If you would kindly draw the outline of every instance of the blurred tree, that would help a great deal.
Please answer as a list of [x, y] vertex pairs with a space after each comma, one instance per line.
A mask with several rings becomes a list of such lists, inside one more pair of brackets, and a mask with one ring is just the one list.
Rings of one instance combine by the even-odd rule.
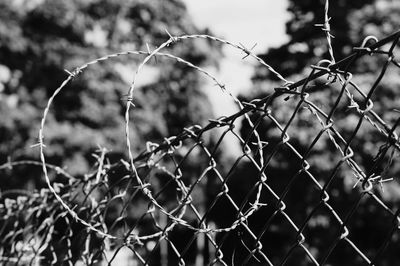
[[[289, 1], [288, 10], [292, 16], [286, 24], [286, 32], [289, 38], [288, 42], [276, 48], [270, 48], [267, 53], [259, 55], [285, 77], [295, 74], [299, 74], [312, 63], [314, 64], [323, 58], [329, 59], [328, 52], [328, 48], [324, 32], [320, 30], [314, 24], [324, 24], [324, 8], [325, 0], [320, 0], [316, 1], [308, 0], [304, 1]], [[332, 44], [335, 56], [340, 59], [349, 54], [354, 46], [360, 42], [360, 35], [355, 36], [354, 28], [364, 28], [358, 20], [352, 18], [355, 12], [374, 1], [372, 0], [358, 0], [356, 1], [330, 1], [329, 11], [331, 31], [334, 36]], [[258, 68], [254, 79], [263, 79], [267, 76], [272, 79], [275, 78], [262, 68]]]
[[[285, 77], [290, 80], [296, 81], [307, 76], [311, 70], [309, 66], [317, 63], [323, 59], [330, 59], [325, 33], [314, 24], [324, 24], [324, 0], [318, 1], [290, 1], [288, 10], [291, 14], [291, 19], [285, 26], [290, 41], [277, 48], [272, 48], [260, 56]], [[372, 34], [379, 38], [383, 38], [398, 29], [397, 17], [400, 10], [399, 1], [380, 0], [370, 1], [330, 1], [329, 11], [331, 31], [334, 37], [332, 44], [335, 58], [338, 61], [352, 52], [352, 47], [359, 46], [366, 36]], [[301, 160], [283, 145], [279, 147], [276, 153], [266, 169], [267, 183], [278, 195], [283, 195], [284, 189], [289, 183], [293, 182], [284, 200], [287, 207], [286, 212], [299, 227], [309, 213], [319, 202], [320, 193], [305, 174], [294, 175], [302, 169]], [[365, 199], [348, 225], [359, 248], [369, 256], [373, 257], [382, 243], [389, 227], [390, 221], [383, 208], [378, 208], [372, 200]], [[339, 235], [339, 227], [333, 216], [324, 208], [319, 208], [316, 214], [311, 218], [306, 231], [306, 244], [319, 249], [311, 251], [317, 259], [325, 255], [329, 246]], [[395, 77], [397, 73], [390, 67], [387, 74], [373, 95], [374, 109], [391, 127], [398, 116], [393, 109], [399, 106], [400, 89]], [[385, 139], [379, 132], [365, 121], [351, 145], [355, 153], [354, 159], [366, 173], [370, 171], [376, 156]], [[351, 187], [356, 183], [348, 166], [342, 165], [328, 189], [331, 196], [330, 203], [342, 218], [350, 211], [351, 202], [358, 200], [358, 192]], [[341, 156], [325, 134], [313, 148], [307, 159], [311, 166], [310, 170], [321, 184], [325, 184]], [[273, 262], [279, 264], [295, 240], [295, 234], [289, 233], [290, 229], [284, 225], [285, 221], [281, 215], [277, 215], [262, 239], [262, 243]], [[307, 108], [301, 108], [288, 129], [291, 143], [302, 155], [321, 129], [321, 124]], [[385, 57], [375, 56], [365, 56], [351, 67], [351, 72], [356, 74], [353, 80], [365, 92], [369, 90], [379, 73]], [[310, 93], [309, 99], [328, 114], [342, 86], [337, 82], [326, 86], [326, 77], [310, 82], [307, 92]], [[348, 108], [350, 104], [348, 99], [341, 101], [333, 118], [336, 128], [348, 140], [356, 126], [359, 116], [356, 111]], [[266, 68], [258, 67], [253, 78], [256, 89], [241, 98], [247, 101], [264, 97], [270, 94], [274, 86], [280, 86]], [[272, 147], [281, 141], [281, 133], [270, 119], [264, 118], [257, 130], [263, 140], [269, 143], [265, 150], [265, 159], [272, 153]], [[275, 100], [271, 107], [273, 114], [282, 125], [287, 125], [299, 98], [293, 97], [288, 100], [280, 99]], [[336, 265], [362, 265], [361, 261], [348, 245], [339, 245], [328, 261]], [[237, 198], [243, 197], [247, 192], [242, 190], [245, 176], [255, 172], [251, 163], [243, 162], [235, 175], [230, 178]], [[251, 228], [261, 228], [266, 221], [276, 210], [275, 200], [266, 195], [261, 201], [270, 204], [267, 208], [261, 209], [255, 217]], [[384, 192], [377, 188], [376, 192], [389, 202], [399, 202], [399, 198], [396, 194], [400, 187], [398, 181], [392, 181]], [[379, 263], [383, 265], [399, 263], [395, 248], [389, 248], [385, 256], [380, 258]], [[290, 261], [298, 265], [308, 265], [308, 260], [304, 254], [294, 253]], [[241, 131], [243, 139], [254, 137], [248, 123], [244, 120]], [[236, 242], [232, 239], [222, 250], [227, 254], [232, 253], [235, 246], [240, 246], [240, 239]], [[388, 176], [399, 176], [400, 167], [393, 164], [389, 168]], [[355, 100], [363, 107], [363, 98], [351, 88]], [[390, 247], [399, 247], [400, 242], [394, 239]], [[260, 117], [253, 113], [252, 120], [256, 120]], [[383, 162], [377, 168], [382, 170], [385, 166]], [[236, 249], [236, 256], [243, 256]], [[382, 230], [371, 230], [371, 228], [381, 228]], [[218, 223], [224, 223], [216, 217]]]
[[[146, 43], [159, 45], [168, 39], [165, 29], [175, 34], [198, 32], [186, 12], [186, 8], [180, 0], [160, 1], [114, 1], [110, 0], [72, 1], [53, 0], [19, 1], [5, 0], [0, 3], [0, 161], [4, 163], [9, 155], [14, 160], [25, 158], [37, 158], [37, 150], [29, 148], [37, 139], [41, 115], [49, 97], [67, 76], [64, 69], [71, 70], [84, 63], [106, 54], [127, 50], [147, 50]], [[115, 60], [92, 65], [61, 92], [54, 102], [45, 131], [46, 154], [49, 162], [66, 166], [72, 174], [84, 174], [93, 160], [91, 155], [97, 144], [111, 149], [110, 158], [121, 158], [125, 154], [123, 113], [128, 89], [136, 66], [144, 57], [126, 56]], [[184, 125], [199, 123], [210, 116], [211, 110], [207, 97], [198, 89], [201, 81], [193, 70], [167, 59], [157, 58], [157, 62], [145, 68], [139, 80], [141, 86], [135, 91], [134, 102], [137, 106], [132, 113], [132, 141], [136, 151], [143, 150], [145, 141], [158, 141], [177, 132]], [[172, 47], [173, 53], [184, 58], [197, 65], [208, 63], [215, 64], [212, 53], [219, 53], [219, 49], [206, 41], [196, 41]], [[29, 180], [41, 181], [33, 178], [38, 172], [24, 170], [24, 179], [12, 181], [21, 185]]]
[[[0, 2], [0, 162], [6, 162], [9, 155], [13, 160], [38, 159], [38, 150], [29, 148], [37, 139], [41, 116], [48, 100], [54, 91], [68, 75], [64, 69], [71, 71], [84, 63], [107, 54], [130, 50], [147, 51], [147, 44], [152, 48], [168, 40], [165, 29], [174, 34], [207, 33], [196, 28], [188, 15], [185, 7], [180, 0], [158, 1], [132, 0], [125, 1], [103, 0], [80, 1], [46, 0], [5, 0]], [[61, 166], [66, 166], [69, 173], [77, 176], [89, 173], [89, 168], [95, 161], [92, 155], [98, 144], [111, 150], [106, 156], [112, 163], [126, 156], [124, 113], [127, 93], [136, 68], [146, 55], [138, 56], [130, 55], [91, 65], [75, 78], [55, 99], [46, 123], [44, 135], [46, 161]], [[173, 60], [158, 56], [156, 60], [151, 60], [143, 70], [139, 78], [133, 101], [136, 106], [131, 112], [131, 133], [134, 152], [137, 154], [145, 148], [146, 141], [161, 142], [164, 138], [180, 133], [183, 127], [202, 123], [212, 116], [212, 108], [206, 96], [200, 89], [202, 80], [194, 70]], [[173, 45], [168, 51], [198, 66], [217, 63], [216, 59], [220, 53], [220, 48], [203, 39]], [[22, 166], [9, 172], [0, 184], [0, 189], [21, 188], [32, 189], [44, 186], [41, 169]], [[127, 214], [127, 220], [133, 224], [148, 207], [148, 201], [143, 197], [135, 201], [135, 212]], [[187, 166], [186, 176], [190, 179], [198, 176], [200, 170], [195, 167], [197, 159]], [[114, 169], [108, 175], [111, 184], [127, 174], [123, 169]], [[106, 222], [112, 224], [119, 217], [118, 206], [112, 206]], [[160, 188], [164, 177], [152, 178], [155, 191]], [[79, 215], [88, 221], [97, 215], [82, 210]], [[153, 224], [150, 220], [139, 228], [145, 232], [152, 229]], [[77, 239], [74, 260], [78, 259], [81, 246]], [[164, 199], [166, 206], [176, 204], [175, 197]], [[77, 232], [83, 230], [82, 225], [75, 223], [70, 227]], [[201, 190], [197, 198], [202, 201], [204, 197]], [[54, 201], [54, 209], [61, 207]], [[65, 252], [61, 246], [57, 252]], [[132, 188], [122, 187], [127, 191]]]

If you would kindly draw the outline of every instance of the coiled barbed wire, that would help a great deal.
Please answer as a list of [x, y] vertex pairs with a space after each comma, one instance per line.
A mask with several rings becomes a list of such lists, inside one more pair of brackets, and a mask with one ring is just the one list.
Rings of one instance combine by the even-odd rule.
[[[356, 161], [352, 142], [357, 136], [362, 123], [367, 122], [387, 141], [379, 150], [375, 161], [376, 165], [385, 161], [385, 156], [389, 156], [386, 172], [392, 164], [400, 145], [396, 131], [399, 121], [392, 125], [384, 121], [373, 109], [371, 97], [391, 64], [398, 67], [393, 54], [400, 36], [398, 32], [367, 47], [368, 37], [353, 55], [335, 63], [333, 56], [330, 60], [323, 60], [313, 67], [308, 77], [297, 82], [289, 82], [247, 48], [210, 35], [195, 35], [173, 36], [169, 34], [169, 39], [153, 51], [127, 51], [104, 56], [67, 72], [68, 76], [55, 91], [48, 101], [41, 122], [38, 144], [41, 162], [26, 161], [8, 162], [0, 166], [0, 170], [27, 164], [42, 166], [48, 188], [32, 195], [18, 191], [2, 193], [4, 203], [0, 207], [6, 218], [2, 221], [1, 232], [9, 231], [4, 237], [0, 255], [1, 261], [19, 264], [32, 263], [42, 260], [46, 252], [51, 254], [53, 265], [63, 261], [71, 265], [75, 263], [73, 242], [76, 236], [72, 228], [72, 222], [84, 226], [80, 231], [84, 241], [79, 257], [87, 266], [104, 259], [110, 265], [123, 248], [128, 248], [139, 262], [145, 265], [151, 264], [152, 257], [166, 242], [180, 265], [184, 265], [191, 244], [203, 234], [213, 249], [214, 258], [209, 258], [209, 263], [227, 265], [229, 260], [224, 255], [222, 248], [231, 233], [240, 230], [249, 240], [240, 240], [248, 255], [240, 263], [245, 264], [251, 260], [270, 265], [274, 265], [263, 245], [261, 239], [270, 228], [274, 217], [281, 215], [295, 233], [295, 240], [292, 247], [282, 258], [282, 263], [286, 262], [299, 246], [314, 265], [324, 264], [340, 241], [346, 241], [366, 263], [372, 264], [383, 253], [386, 242], [371, 260], [349, 237], [348, 221], [354, 214], [361, 199], [368, 195], [394, 218], [392, 236], [400, 223], [399, 210], [393, 211], [374, 191], [374, 187], [388, 181], [383, 177], [385, 173], [374, 166], [367, 174]], [[73, 177], [60, 167], [47, 164], [45, 157], [45, 122], [52, 103], [58, 93], [91, 65], [123, 55], [145, 55], [144, 61], [138, 65], [135, 77], [128, 91], [125, 116], [125, 130], [128, 161], [122, 160], [117, 165], [107, 165], [105, 159], [107, 151], [100, 148], [96, 164], [97, 170], [82, 180]], [[162, 56], [186, 65], [209, 78], [238, 105], [240, 111], [230, 116], [212, 120], [203, 127], [197, 125], [184, 129], [180, 135], [167, 137], [163, 143], [148, 143], [144, 153], [135, 156], [131, 149], [129, 125], [131, 121], [130, 113], [133, 103], [136, 80], [145, 64], [155, 56]], [[167, 47], [189, 39], [207, 39], [231, 46], [248, 56], [254, 58], [283, 82], [282, 87], [277, 88], [266, 97], [248, 102], [241, 102], [213, 74], [179, 57], [160, 51]], [[304, 231], [309, 221], [319, 208], [326, 208], [340, 227], [340, 232], [323, 256], [317, 258], [308, 245]], [[285, 200], [296, 179], [303, 174], [314, 184], [320, 194], [318, 205], [313, 207], [300, 226], [295, 222], [288, 211]], [[328, 188], [336, 177], [337, 171], [345, 162], [355, 177], [354, 185], [360, 187], [359, 198], [346, 216], [339, 214], [331, 204]], [[347, 70], [357, 59], [381, 48], [391, 42], [390, 48], [375, 54], [387, 57], [378, 77], [366, 95], [352, 79], [353, 75]], [[301, 167], [281, 193], [277, 193], [267, 180], [267, 169], [282, 146], [291, 151], [300, 162]], [[323, 184], [310, 169], [309, 155], [324, 135], [339, 153], [341, 157]], [[304, 152], [292, 144], [289, 131], [302, 107], [306, 107], [321, 127]], [[341, 88], [328, 113], [318, 106], [309, 97], [308, 87], [312, 81], [326, 75], [326, 86], [339, 82]], [[242, 161], [247, 161], [259, 173], [251, 188], [238, 203], [231, 191], [230, 180]], [[242, 152], [228, 172], [221, 170], [215, 154], [227, 134], [234, 136], [242, 146]], [[338, 112], [339, 102], [344, 98], [350, 101], [350, 106], [360, 115], [356, 126], [349, 139], [344, 137], [334, 118], [334, 113]], [[223, 199], [228, 200], [237, 217], [226, 226], [217, 226], [206, 219], [217, 202]], [[195, 202], [194, 193], [208, 176], [214, 176], [218, 182], [220, 190], [205, 209]], [[273, 100], [292, 94], [297, 100], [288, 121], [279, 121], [274, 114]], [[204, 159], [197, 177], [188, 180], [183, 166], [196, 148]], [[266, 119], [280, 132], [279, 142], [272, 145], [258, 134], [259, 125]], [[272, 215], [266, 219], [261, 232], [251, 227], [249, 220], [263, 208], [274, 205]], [[181, 251], [169, 236], [177, 227], [194, 232], [188, 243]], [[129, 221], [126, 213], [132, 202], [140, 194], [148, 206], [140, 209], [142, 215], [133, 223]], [[234, 122], [243, 116], [252, 130], [246, 139], [235, 130]], [[205, 133], [222, 128], [222, 133], [213, 148], [208, 146], [202, 140]], [[164, 187], [157, 189], [150, 179], [153, 170], [170, 178]], [[127, 173], [115, 184], [109, 185], [108, 175], [122, 165]], [[49, 169], [69, 179], [69, 184], [50, 183]], [[175, 206], [167, 206], [162, 197], [166, 197], [169, 183], [174, 185]], [[139, 223], [150, 218], [154, 227], [152, 232], [141, 232]], [[117, 218], [110, 223], [106, 223], [107, 213], [116, 205], [119, 210]], [[363, 108], [354, 100], [353, 92], [364, 99]], [[275, 202], [264, 202], [263, 193], [271, 195]], [[100, 244], [95, 253], [91, 246], [95, 238]], [[59, 223], [67, 225], [60, 232], [55, 229]], [[51, 240], [56, 233], [62, 235], [56, 243]], [[118, 234], [118, 223], [123, 223], [124, 230]], [[65, 254], [56, 248], [61, 245], [67, 248]], [[184, 154], [180, 160], [175, 155], [182, 150]], [[16, 199], [8, 198], [9, 193], [19, 195]], [[251, 118], [250, 113], [260, 114], [257, 119]], [[106, 251], [111, 251], [113, 255], [107, 256]], [[217, 233], [223, 236], [217, 240]], [[101, 190], [103, 197], [97, 195]], [[114, 192], [117, 187], [120, 191]]]

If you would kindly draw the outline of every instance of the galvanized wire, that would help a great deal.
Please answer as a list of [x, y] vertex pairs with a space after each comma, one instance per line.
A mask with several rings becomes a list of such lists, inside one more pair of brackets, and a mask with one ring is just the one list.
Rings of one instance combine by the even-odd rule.
[[[400, 120], [386, 121], [374, 111], [373, 96], [388, 71], [398, 71], [399, 66], [394, 55], [400, 36], [398, 32], [367, 47], [368, 38], [348, 57], [335, 63], [332, 51], [330, 60], [323, 60], [312, 67], [308, 77], [296, 82], [289, 82], [249, 49], [222, 39], [207, 35], [172, 36], [153, 51], [128, 51], [102, 57], [75, 69], [55, 91], [44, 111], [39, 133], [39, 147], [41, 162], [8, 162], [0, 166], [0, 170], [12, 171], [14, 167], [28, 164], [42, 167], [48, 187], [32, 193], [17, 190], [2, 192], [0, 210], [0, 260], [3, 264], [18, 265], [73, 265], [79, 263], [85, 265], [116, 265], [124, 255], [125, 261], [147, 265], [205, 264], [216, 265], [265, 265], [286, 264], [301, 251], [307, 264], [322, 265], [328, 262], [339, 245], [346, 244], [363, 263], [377, 264], [400, 227], [400, 208], [386, 202], [381, 192], [383, 183], [397, 182], [386, 176], [395, 164], [400, 146], [397, 130]], [[82, 178], [75, 178], [59, 167], [47, 164], [45, 157], [45, 124], [52, 102], [61, 90], [65, 89], [91, 65], [119, 56], [132, 55], [146, 56], [138, 67], [126, 98], [125, 131], [128, 157], [114, 164], [107, 162], [107, 148], [98, 149], [94, 170]], [[231, 116], [212, 119], [205, 126], [196, 125], [182, 129], [180, 134], [166, 138], [161, 144], [148, 142], [143, 153], [135, 156], [131, 147], [130, 124], [135, 122], [129, 117], [134, 105], [136, 81], [144, 66], [155, 56], [162, 56], [190, 67], [209, 78], [237, 104], [240, 110]], [[213, 74], [179, 57], [160, 51], [189, 39], [206, 39], [228, 45], [255, 59], [284, 83], [263, 98], [245, 102], [239, 100]], [[351, 235], [350, 223], [364, 198], [371, 200], [392, 219], [386, 239], [375, 254], [367, 253]], [[374, 164], [367, 171], [358, 161], [353, 143], [362, 136], [361, 128], [368, 124], [369, 130], [386, 141], [375, 149]], [[360, 88], [349, 69], [362, 56], [372, 56], [386, 59], [377, 68], [377, 77], [369, 88]], [[338, 229], [334, 239], [322, 245], [329, 247], [323, 250], [308, 238], [309, 226], [321, 210], [329, 214], [331, 225]], [[341, 169], [349, 171], [344, 177], [354, 184], [351, 193], [355, 199], [348, 202], [349, 210], [344, 213], [332, 203], [332, 184], [338, 180]], [[290, 209], [293, 202], [288, 200], [300, 179], [312, 187], [312, 196], [317, 200], [301, 214], [302, 221]], [[315, 170], [311, 155], [322, 142], [328, 142], [334, 149], [324, 151], [335, 159], [328, 175], [320, 176]], [[275, 254], [265, 243], [265, 236], [277, 230], [276, 219], [281, 221], [282, 232], [291, 235], [292, 243], [282, 248], [281, 254]], [[272, 182], [270, 170], [274, 163], [285, 159], [289, 162], [296, 160], [294, 175], [285, 178], [279, 190]], [[300, 122], [315, 122], [312, 135], [302, 149], [293, 141], [295, 124]], [[312, 87], [317, 79], [334, 92], [322, 105], [313, 99]], [[346, 132], [340, 123], [348, 116], [342, 107], [345, 101], [358, 117], [351, 132]], [[227, 145], [227, 136], [234, 138], [241, 147], [241, 154], [232, 154], [233, 159], [228, 160], [221, 157]], [[285, 119], [280, 118], [276, 102], [286, 105], [289, 112]], [[222, 222], [216, 218], [222, 203], [228, 214]], [[235, 125], [243, 119], [250, 129], [244, 134]], [[245, 191], [240, 195], [235, 192], [238, 188], [234, 183], [238, 175]], [[265, 136], [264, 122], [276, 131], [274, 136]], [[309, 111], [308, 121], [300, 115], [304, 109]], [[240, 172], [243, 164], [253, 171]], [[237, 238], [234, 248], [228, 249], [233, 238]], [[283, 149], [291, 158], [280, 157]], [[52, 176], [60, 176], [57, 182], [52, 182]], [[281, 100], [290, 95], [290, 102]], [[329, 22], [326, 9], [325, 25]], [[180, 234], [186, 237], [183, 241]]]

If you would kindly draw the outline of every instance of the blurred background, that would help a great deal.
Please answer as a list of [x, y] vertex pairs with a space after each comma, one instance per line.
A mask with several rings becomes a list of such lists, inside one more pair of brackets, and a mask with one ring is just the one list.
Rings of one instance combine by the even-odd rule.
[[[67, 1], [57, 0], [0, 0], [0, 164], [14, 161], [39, 159], [38, 149], [29, 147], [38, 142], [38, 132], [43, 111], [49, 98], [55, 90], [74, 68], [101, 56], [121, 51], [154, 49], [169, 38], [165, 29], [174, 35], [193, 34], [209, 34], [242, 44], [257, 54], [287, 79], [295, 81], [307, 76], [311, 65], [329, 57], [325, 33], [314, 24], [324, 23], [324, 0], [251, 1], [141, 0], [118, 1], [110, 0]], [[79, 179], [92, 169], [96, 159], [93, 155], [99, 145], [109, 150], [107, 157], [111, 164], [127, 157], [124, 130], [124, 113], [127, 93], [137, 66], [145, 57], [130, 55], [92, 65], [57, 96], [47, 119], [45, 137], [47, 162], [61, 167]], [[167, 137], [179, 134], [183, 128], [194, 124], [205, 125], [209, 119], [232, 114], [238, 110], [234, 103], [213, 84], [191, 68], [158, 56], [144, 68], [139, 78], [133, 101], [136, 106], [131, 113], [131, 132], [134, 151], [137, 155], [144, 150], [147, 141], [159, 143]], [[264, 97], [273, 92], [273, 88], [282, 85], [269, 71], [250, 58], [242, 59], [244, 54], [208, 40], [190, 40], [167, 48], [169, 52], [211, 72], [235, 95], [245, 101]], [[354, 46], [358, 46], [366, 36], [373, 35], [380, 39], [399, 30], [400, 2], [388, 0], [356, 0], [352, 1], [331, 1], [329, 11], [334, 55], [337, 61], [351, 53]], [[383, 210], [365, 200], [358, 210], [357, 217], [350, 226], [360, 248], [368, 254], [374, 254], [382, 242], [391, 219]], [[16, 191], [34, 191], [46, 187], [41, 168], [28, 165], [0, 171], [0, 185], [2, 199]], [[390, 125], [399, 117], [392, 110], [400, 106], [400, 87], [398, 81], [398, 71], [392, 71], [387, 74], [374, 98], [374, 110]], [[305, 219], [307, 208], [318, 203], [318, 191], [305, 181], [296, 185], [285, 199], [289, 214], [300, 223]], [[308, 234], [310, 245], [320, 247], [312, 251], [317, 258], [324, 254], [338, 231], [330, 230], [332, 216], [322, 212], [311, 219]], [[353, 143], [356, 154], [355, 159], [367, 172], [384, 140], [374, 129], [365, 127]], [[295, 235], [289, 232], [281, 220], [275, 219], [273, 229], [261, 239], [274, 263], [279, 263], [289, 249]], [[272, 187], [279, 191], [297, 171], [298, 160], [284, 148], [274, 158], [274, 162], [268, 170]], [[324, 181], [340, 158], [328, 140], [323, 140], [309, 155], [313, 173]], [[344, 168], [339, 170], [331, 191], [333, 204], [340, 215], [348, 213], [348, 203], [355, 199], [353, 187], [354, 179], [349, 178], [349, 169]], [[370, 88], [377, 75], [378, 58], [365, 57], [355, 63], [351, 70], [360, 87]], [[296, 120], [290, 129], [291, 141], [300, 149], [305, 149], [316, 132], [318, 121]], [[244, 197], [255, 181], [246, 181], [245, 177], [257, 174], [250, 164], [242, 163], [232, 177], [230, 185], [234, 195], [239, 199]], [[386, 174], [396, 179], [377, 193], [392, 207], [400, 203], [399, 164], [392, 163]], [[333, 265], [363, 265], [348, 247], [339, 247], [329, 261]], [[400, 239], [398, 233], [393, 239], [379, 265], [400, 265]], [[225, 147], [218, 155], [222, 166], [231, 164], [241, 147], [233, 140], [224, 142]], [[235, 249], [241, 240], [231, 233], [222, 249], [227, 258], [234, 253], [238, 261], [247, 254], [245, 250]], [[354, 128], [355, 114], [338, 112], [339, 129], [349, 136]], [[225, 225], [229, 211], [221, 204], [213, 209], [208, 220], [219, 226]], [[279, 142], [279, 137], [267, 120], [259, 128], [259, 134], [272, 142]], [[332, 89], [322, 86], [313, 91], [313, 100], [324, 106], [325, 100], [331, 97]], [[289, 102], [284, 105], [273, 105], [279, 119], [286, 121], [296, 102]], [[251, 222], [260, 229], [273, 210], [266, 209], [257, 213]], [[239, 122], [237, 131], [245, 138], [251, 128], [247, 122]], [[201, 171], [194, 160], [185, 167], [196, 176]], [[177, 246], [184, 246], [185, 232], [177, 232]], [[212, 200], [206, 192], [200, 196], [206, 209]], [[188, 251], [187, 262], [191, 265], [195, 264], [197, 255]], [[304, 258], [292, 256], [297, 265], [308, 265]], [[216, 136], [210, 136], [209, 145], [217, 141]], [[170, 258], [169, 265], [176, 265], [176, 259]]]

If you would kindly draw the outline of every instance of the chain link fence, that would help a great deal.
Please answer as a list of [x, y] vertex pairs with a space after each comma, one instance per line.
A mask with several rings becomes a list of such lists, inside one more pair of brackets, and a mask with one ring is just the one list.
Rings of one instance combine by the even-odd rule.
[[[36, 165], [42, 168], [48, 187], [37, 191], [11, 190], [1, 192], [0, 219], [0, 260], [3, 265], [277, 265], [337, 265], [337, 254], [347, 254], [353, 264], [379, 265], [388, 250], [399, 250], [400, 208], [385, 198], [384, 187], [398, 181], [393, 179], [400, 146], [397, 130], [400, 120], [397, 110], [374, 110], [374, 96], [388, 72], [398, 73], [400, 64], [395, 58], [400, 32], [379, 41], [369, 36], [349, 57], [337, 62], [332, 58], [313, 65], [307, 78], [294, 82], [288, 81], [245, 46], [207, 35], [172, 36], [154, 51], [131, 51], [105, 56], [68, 72], [68, 77], [49, 100], [42, 119], [37, 147], [40, 151], [41, 161], [10, 161], [0, 166], [0, 171], [11, 171], [21, 165]], [[145, 56], [137, 71], [126, 98], [126, 142], [128, 157], [116, 163], [109, 163], [107, 149], [100, 147], [95, 155], [96, 161], [92, 171], [81, 178], [73, 177], [60, 167], [48, 164], [45, 158], [45, 123], [54, 98], [90, 65], [128, 54]], [[184, 128], [179, 135], [166, 138], [163, 143], [146, 143], [144, 152], [137, 156], [131, 148], [130, 114], [134, 108], [134, 95], [136, 80], [145, 64], [157, 56], [176, 61], [194, 69], [211, 80], [237, 104], [240, 110], [229, 116], [210, 120], [207, 125]], [[246, 102], [233, 96], [226, 86], [206, 70], [176, 56], [162, 52], [163, 49], [189, 39], [199, 38], [217, 42], [233, 47], [268, 68], [284, 85], [273, 89], [266, 97]], [[352, 66], [362, 57], [376, 57], [376, 79], [368, 85], [357, 85], [357, 74], [351, 72]], [[370, 149], [373, 164], [367, 169], [358, 162], [356, 142], [367, 128], [371, 135], [383, 140]], [[360, 232], [357, 226], [364, 219], [378, 219], [380, 227], [370, 227], [365, 234], [375, 231], [381, 232], [380, 237], [373, 240], [374, 247], [360, 241]], [[293, 130], [293, 124], [305, 124], [311, 128], [301, 144], [294, 136], [302, 134]], [[313, 96], [316, 88], [324, 88], [332, 94], [322, 102]], [[318, 156], [328, 156], [334, 166], [320, 171]], [[350, 183], [350, 193], [342, 194], [336, 187], [338, 182]], [[343, 124], [350, 115], [354, 124], [350, 133], [344, 130]], [[220, 155], [230, 151], [229, 146], [240, 146], [240, 153], [234, 151], [228, 159]], [[384, 121], [381, 113], [389, 113], [398, 118]], [[285, 114], [280, 114], [277, 106], [286, 105]], [[348, 206], [345, 210], [337, 204], [338, 198]], [[285, 165], [285, 171], [277, 173], [277, 165]], [[368, 211], [369, 217], [360, 217], [361, 209]], [[321, 153], [319, 146], [329, 147]]]

